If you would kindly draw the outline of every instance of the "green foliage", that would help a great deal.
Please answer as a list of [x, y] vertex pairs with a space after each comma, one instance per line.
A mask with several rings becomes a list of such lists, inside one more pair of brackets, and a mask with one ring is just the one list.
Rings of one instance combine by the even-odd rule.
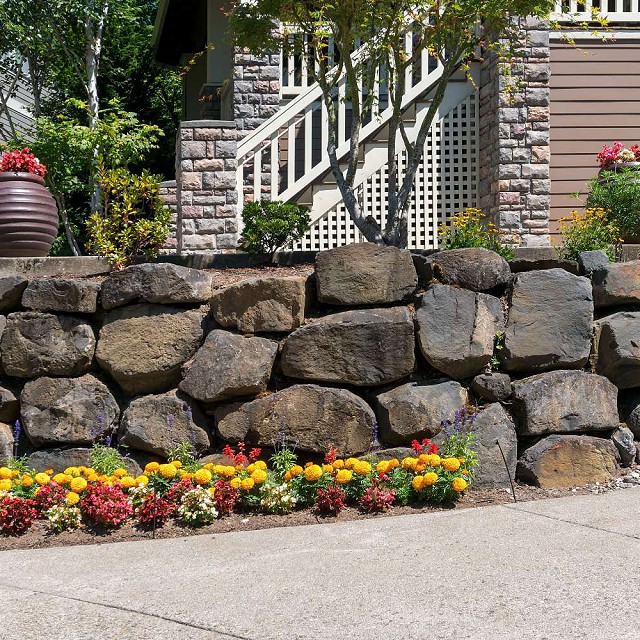
[[98, 474], [105, 475], [112, 475], [115, 470], [119, 468], [126, 468], [127, 461], [116, 449], [102, 444], [94, 444], [90, 453], [90, 465]]
[[242, 214], [244, 224], [242, 246], [247, 251], [252, 254], [267, 254], [271, 261], [277, 250], [301, 238], [309, 228], [310, 218], [308, 207], [300, 205], [275, 201], [270, 202], [262, 201], [245, 204]]
[[442, 457], [448, 457], [464, 459], [464, 466], [469, 472], [469, 477], [473, 479], [474, 470], [478, 463], [477, 458], [477, 453], [474, 448], [476, 441], [475, 433], [455, 431], [442, 444], [440, 448]]
[[587, 208], [584, 214], [580, 215], [577, 211], [573, 211], [570, 217], [559, 219], [559, 227], [562, 238], [562, 245], [557, 249], [560, 256], [567, 259], [577, 260], [582, 251], [604, 250], [610, 261], [614, 261], [618, 244], [622, 242], [620, 229], [610, 222], [610, 214], [604, 209]]
[[303, 474], [293, 477], [290, 483], [291, 489], [291, 494], [295, 499], [296, 505], [302, 507], [310, 506], [314, 503], [317, 490], [327, 488], [333, 481], [332, 477], [325, 473], [318, 481], [310, 481], [306, 480]]
[[439, 229], [440, 243], [441, 248], [446, 249], [471, 248], [476, 247], [489, 249], [497, 253], [507, 260], [513, 259], [513, 252], [511, 248], [504, 245], [506, 238], [485, 215], [479, 208], [468, 208], [462, 212], [458, 213], [451, 218], [450, 225], [441, 224]]
[[294, 466], [297, 462], [297, 456], [292, 450], [285, 446], [283, 446], [274, 452], [269, 461], [275, 478], [279, 482], [283, 482], [286, 472]]
[[105, 256], [114, 267], [123, 268], [132, 263], [136, 257], [142, 255], [147, 260], [153, 259], [168, 237], [171, 212], [164, 204], [159, 195], [159, 178], [144, 170], [141, 175], [134, 175], [124, 168], [107, 170], [102, 167], [99, 170], [98, 180], [100, 188], [102, 210], [91, 215], [88, 220], [87, 227], [90, 249], [98, 255]]
[[586, 207], [603, 209], [608, 212], [608, 221], [625, 235], [630, 236], [637, 236], [640, 232], [640, 172], [631, 168], [623, 168], [615, 171], [602, 171], [599, 176], [592, 179], [589, 183], [590, 192], [586, 202]]
[[168, 449], [167, 458], [170, 462], [177, 461], [181, 463], [183, 469], [188, 472], [194, 472], [203, 467], [196, 459], [196, 448], [189, 442], [184, 442]]
[[412, 488], [412, 480], [414, 476], [408, 471], [400, 467], [396, 467], [388, 474], [390, 479], [389, 483], [389, 487], [395, 491], [395, 496], [398, 503], [404, 506], [410, 502], [413, 493]]
[[27, 456], [17, 457], [9, 456], [3, 464], [8, 468], [12, 470], [17, 470], [21, 474], [28, 474], [33, 472], [33, 468], [29, 466], [29, 460]]
[[496, 332], [494, 337], [493, 352], [489, 363], [492, 371], [499, 370], [501, 365], [501, 353], [505, 346], [505, 339], [506, 335], [504, 331], [500, 330]]

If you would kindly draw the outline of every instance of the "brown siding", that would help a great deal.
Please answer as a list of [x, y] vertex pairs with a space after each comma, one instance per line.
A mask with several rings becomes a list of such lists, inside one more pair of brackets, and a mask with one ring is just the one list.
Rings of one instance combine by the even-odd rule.
[[604, 43], [599, 41], [579, 42], [576, 47], [556, 42], [551, 45], [550, 113], [551, 161], [550, 171], [551, 185], [551, 229], [556, 232], [558, 219], [581, 207], [581, 201], [570, 196], [576, 192], [585, 193], [587, 181], [597, 173], [596, 157], [603, 145], [618, 140], [627, 145], [640, 141], [640, 43], [640, 39]]

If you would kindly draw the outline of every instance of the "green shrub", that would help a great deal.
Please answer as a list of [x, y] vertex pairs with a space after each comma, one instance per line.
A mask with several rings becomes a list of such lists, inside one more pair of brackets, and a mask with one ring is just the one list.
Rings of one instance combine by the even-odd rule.
[[557, 250], [563, 258], [577, 260], [580, 253], [584, 251], [601, 250], [606, 252], [610, 261], [614, 261], [617, 245], [621, 242], [620, 229], [610, 222], [608, 212], [601, 208], [587, 208], [584, 214], [580, 215], [577, 211], [572, 211], [570, 217], [559, 219], [559, 229], [562, 236], [562, 246]]
[[272, 262], [277, 250], [301, 238], [309, 228], [310, 220], [309, 207], [276, 201], [260, 201], [246, 204], [242, 213], [244, 227], [241, 247], [253, 255], [267, 254]]
[[91, 215], [88, 220], [87, 227], [89, 238], [89, 249], [98, 255], [105, 256], [114, 267], [123, 268], [132, 263], [137, 256], [143, 255], [146, 260], [154, 259], [168, 237], [171, 213], [159, 196], [159, 177], [143, 171], [141, 175], [134, 175], [125, 168], [109, 169], [99, 168], [98, 178], [102, 210]]

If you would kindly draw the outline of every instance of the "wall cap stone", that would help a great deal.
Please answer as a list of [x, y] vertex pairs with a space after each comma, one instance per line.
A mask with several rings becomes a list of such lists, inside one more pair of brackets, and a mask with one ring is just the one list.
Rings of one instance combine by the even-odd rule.
[[195, 128], [236, 128], [236, 121], [218, 120], [191, 120], [189, 121], [180, 121], [180, 129]]

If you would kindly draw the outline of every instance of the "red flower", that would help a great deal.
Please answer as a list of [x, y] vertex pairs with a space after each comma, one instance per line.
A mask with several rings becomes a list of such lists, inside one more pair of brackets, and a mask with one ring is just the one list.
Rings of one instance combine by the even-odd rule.
[[7, 495], [0, 502], [0, 529], [4, 534], [17, 536], [24, 534], [31, 526], [34, 520], [38, 518], [38, 513], [33, 500]]
[[122, 524], [126, 519], [132, 515], [133, 509], [131, 504], [122, 490], [116, 487], [96, 485], [89, 485], [86, 490], [80, 505], [80, 509], [85, 517], [97, 524], [106, 527], [116, 527]]
[[218, 480], [215, 484], [214, 500], [215, 506], [221, 515], [229, 514], [232, 513], [238, 499], [238, 490], [232, 487], [223, 480]]
[[0, 172], [25, 172], [44, 177], [47, 168], [30, 152], [27, 147], [21, 151], [11, 151], [0, 155]]
[[331, 447], [325, 455], [324, 458], [324, 463], [327, 464], [333, 464], [337, 458], [337, 450], [335, 447]]
[[393, 504], [395, 497], [395, 491], [391, 489], [387, 489], [373, 486], [368, 488], [360, 500], [360, 507], [367, 512], [384, 512]]
[[136, 511], [139, 523], [142, 527], [148, 527], [153, 526], [155, 516], [155, 526], [162, 526], [174, 511], [175, 506], [163, 498], [154, 494], [151, 494], [144, 497], [141, 505]]
[[342, 488], [335, 485], [332, 485], [325, 489], [320, 489], [316, 492], [315, 503], [315, 507], [318, 512], [324, 515], [330, 515], [337, 516], [344, 507], [345, 505], [346, 495]]

